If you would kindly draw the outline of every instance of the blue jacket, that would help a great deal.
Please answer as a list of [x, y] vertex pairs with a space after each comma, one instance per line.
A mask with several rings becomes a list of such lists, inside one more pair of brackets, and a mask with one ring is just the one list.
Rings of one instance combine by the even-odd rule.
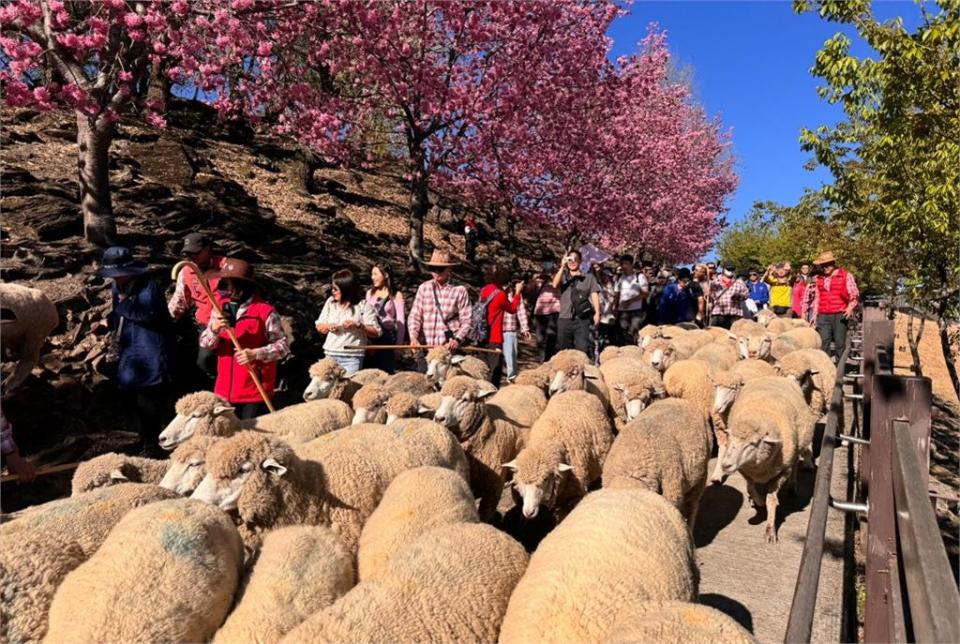
[[769, 287], [762, 280], [755, 283], [748, 280], [747, 283], [750, 295], [750, 299], [754, 300], [760, 308], [769, 303]]
[[125, 389], [155, 386], [172, 380], [173, 326], [163, 291], [156, 281], [141, 277], [133, 286], [131, 294], [122, 301], [116, 283], [112, 287], [113, 309], [109, 316], [110, 328], [115, 331], [120, 328], [120, 357], [117, 372], [118, 388]]
[[660, 324], [673, 324], [684, 322], [694, 321], [698, 308], [698, 297], [689, 286], [684, 289], [680, 289], [678, 283], [672, 282], [665, 287], [659, 299], [658, 308], [658, 320]]

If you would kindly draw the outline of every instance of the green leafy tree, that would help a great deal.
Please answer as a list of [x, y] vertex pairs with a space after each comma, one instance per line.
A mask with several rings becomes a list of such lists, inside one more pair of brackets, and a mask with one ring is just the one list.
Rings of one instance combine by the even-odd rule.
[[948, 336], [948, 321], [960, 315], [960, 88], [960, 1], [920, 2], [921, 24], [914, 33], [906, 30], [901, 19], [881, 22], [873, 15], [868, 0], [794, 0], [796, 12], [815, 11], [827, 21], [853, 26], [859, 36], [876, 52], [876, 56], [860, 58], [850, 55], [850, 38], [840, 32], [825, 42], [810, 73], [824, 81], [818, 90], [822, 98], [842, 106], [846, 121], [802, 131], [801, 146], [832, 173], [835, 182], [822, 193], [836, 208], [836, 218], [858, 236], [874, 238], [900, 255], [892, 277], [908, 302], [937, 316], [942, 344], [955, 389], [960, 390]]

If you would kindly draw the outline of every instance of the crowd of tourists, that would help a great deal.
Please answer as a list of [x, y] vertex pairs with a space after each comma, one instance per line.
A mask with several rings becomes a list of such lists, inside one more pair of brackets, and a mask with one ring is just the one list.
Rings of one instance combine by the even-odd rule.
[[[323, 352], [350, 374], [367, 367], [394, 373], [399, 356], [412, 355], [420, 372], [426, 370], [425, 350], [440, 345], [454, 351], [468, 345], [485, 349], [479, 356], [488, 361], [495, 383], [516, 379], [520, 341], [535, 338], [540, 361], [548, 361], [557, 350], [578, 349], [595, 358], [604, 346], [636, 343], [638, 331], [645, 325], [688, 323], [729, 328], [736, 319], [753, 316], [766, 307], [777, 315], [803, 318], [819, 329], [825, 350], [843, 346], [846, 324], [857, 308], [859, 295], [854, 278], [828, 252], [794, 270], [786, 262], [739, 274], [732, 264], [699, 263], [690, 268], [663, 266], [622, 255], [612, 261], [585, 263], [580, 250], [571, 250], [557, 261], [548, 258], [534, 276], [515, 275], [507, 265], [493, 261], [484, 266], [485, 284], [473, 302], [466, 287], [453, 279], [458, 263], [448, 252], [437, 249], [423, 266], [431, 276], [419, 285], [410, 306], [397, 288], [391, 268], [382, 262], [372, 266], [367, 280], [346, 268], [333, 273], [329, 296], [321, 306], [314, 327], [324, 337]], [[154, 454], [163, 422], [162, 405], [169, 406], [173, 376], [175, 321], [191, 314], [197, 337], [196, 369], [210, 378], [213, 391], [230, 403], [240, 418], [249, 419], [268, 411], [263, 398], [272, 399], [278, 383], [278, 364], [290, 354], [290, 340], [279, 315], [249, 262], [217, 254], [210, 239], [196, 232], [185, 237], [181, 254], [202, 272], [202, 278], [189, 265], [181, 271], [169, 302], [160, 284], [149, 276], [146, 264], [133, 258], [128, 248], [112, 247], [105, 252], [98, 276], [111, 280], [113, 307], [107, 321], [112, 337], [107, 355], [117, 385], [136, 406], [144, 452]]]

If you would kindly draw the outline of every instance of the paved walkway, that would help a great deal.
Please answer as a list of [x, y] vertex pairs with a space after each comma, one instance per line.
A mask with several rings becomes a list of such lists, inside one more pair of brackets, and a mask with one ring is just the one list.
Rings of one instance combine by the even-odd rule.
[[[739, 474], [729, 477], [724, 485], [708, 487], [702, 499], [695, 532], [697, 554], [701, 574], [700, 601], [730, 615], [750, 631], [762, 642], [782, 642], [784, 636], [806, 533], [815, 472], [801, 471], [797, 496], [790, 490], [781, 493], [779, 515], [781, 519], [778, 544], [767, 544], [764, 538], [765, 510], [758, 514], [746, 500], [745, 482]], [[842, 561], [844, 517], [840, 512], [831, 510], [828, 516], [827, 534], [816, 614], [812, 637], [813, 642], [838, 642], [841, 638]], [[839, 448], [834, 453], [834, 498], [846, 498], [843, 482], [847, 469], [847, 448]]]

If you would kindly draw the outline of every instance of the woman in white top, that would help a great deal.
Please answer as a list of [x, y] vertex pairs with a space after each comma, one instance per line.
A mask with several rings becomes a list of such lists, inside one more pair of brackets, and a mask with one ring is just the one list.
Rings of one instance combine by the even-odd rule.
[[[341, 365], [348, 374], [356, 373], [362, 366], [364, 350], [369, 338], [380, 336], [381, 330], [375, 310], [365, 301], [360, 287], [352, 271], [344, 269], [333, 274], [332, 297], [328, 298], [316, 322], [318, 332], [327, 336], [323, 346], [325, 355]], [[346, 347], [358, 347], [353, 350]]]

